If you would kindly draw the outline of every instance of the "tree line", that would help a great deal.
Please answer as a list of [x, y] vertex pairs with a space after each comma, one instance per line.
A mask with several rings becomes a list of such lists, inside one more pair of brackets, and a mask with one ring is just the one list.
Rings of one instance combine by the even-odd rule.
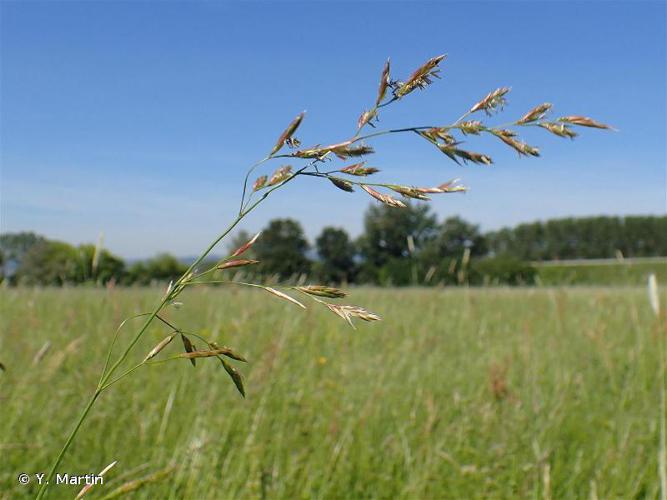
[[[484, 233], [475, 225], [457, 216], [439, 222], [428, 205], [413, 204], [400, 211], [380, 204], [369, 207], [364, 217], [364, 232], [354, 240], [343, 228], [325, 227], [311, 246], [298, 220], [274, 218], [264, 229], [261, 237], [252, 248], [250, 257], [260, 263], [242, 271], [266, 280], [295, 281], [306, 279], [326, 283], [366, 283], [383, 285], [436, 284], [532, 284], [537, 273], [530, 261], [572, 259], [661, 256], [667, 255], [667, 217], [650, 216], [565, 218], [525, 224]], [[176, 279], [187, 269], [187, 262], [165, 253], [146, 260], [128, 263], [108, 251], [89, 244], [74, 246], [30, 233], [9, 233], [0, 235], [0, 267], [7, 283], [35, 285], [95, 284], [144, 285]], [[241, 230], [229, 245], [230, 253], [252, 236]]]

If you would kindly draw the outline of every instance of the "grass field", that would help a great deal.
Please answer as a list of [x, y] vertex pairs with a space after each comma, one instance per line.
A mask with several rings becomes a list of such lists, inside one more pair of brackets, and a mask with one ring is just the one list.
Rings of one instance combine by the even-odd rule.
[[539, 282], [543, 285], [550, 286], [589, 285], [620, 286], [640, 286], [646, 283], [649, 274], [655, 274], [659, 282], [667, 283], [667, 258], [648, 258], [646, 259], [627, 259], [622, 261], [610, 259], [602, 260], [556, 261], [548, 261], [535, 264], [538, 271]]
[[[643, 288], [558, 289], [362, 289], [354, 290], [350, 300], [382, 315], [384, 322], [360, 325], [355, 332], [329, 312], [315, 307], [305, 311], [263, 293], [243, 290], [202, 290], [185, 295], [185, 307], [170, 313], [170, 319], [238, 348], [251, 362], [242, 366], [249, 397], [242, 400], [216, 360], [200, 360], [195, 369], [186, 361], [144, 368], [103, 395], [59, 472], [94, 473], [118, 459], [105, 484], [90, 491], [91, 498], [113, 497], [120, 486], [133, 491], [133, 498], [415, 498], [658, 498], [658, 457], [660, 430], [659, 328]], [[21, 487], [16, 478], [20, 472], [45, 472], [76, 415], [95, 386], [111, 333], [124, 316], [149, 309], [160, 290], [0, 290], [0, 360], [7, 368], [0, 378], [0, 498], [20, 498], [36, 492], [35, 482]], [[145, 338], [135, 356], [138, 360], [165, 334], [157, 326]], [[53, 486], [50, 498], [73, 498], [80, 486]], [[52, 345], [40, 361], [34, 358], [47, 341]]]

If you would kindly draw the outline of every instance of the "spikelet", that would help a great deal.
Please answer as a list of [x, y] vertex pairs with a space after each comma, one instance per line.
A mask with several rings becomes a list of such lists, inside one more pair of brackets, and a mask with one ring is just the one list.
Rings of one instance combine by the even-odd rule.
[[267, 181], [267, 177], [266, 175], [262, 175], [256, 179], [253, 185], [253, 191], [257, 191], [265, 187]]
[[348, 192], [352, 192], [354, 191], [353, 186], [349, 181], [336, 177], [332, 176], [328, 176], [328, 179], [338, 188], [344, 191]]
[[390, 83], [390, 60], [388, 59], [385, 64], [382, 72], [378, 90], [378, 93], [375, 105], [376, 107], [380, 105], [386, 94], [387, 89]]
[[306, 308], [303, 304], [292, 297], [271, 287], [263, 287], [266, 291], [278, 297], [288, 301], [304, 309], [306, 309]]
[[306, 112], [302, 112], [291, 122], [281, 135], [273, 148], [271, 152], [271, 156], [278, 152], [283, 146], [286, 142], [290, 140], [295, 132], [299, 126]]
[[357, 124], [359, 130], [367, 124], [368, 124], [372, 127], [374, 127], [373, 123], [370, 121], [377, 116], [377, 112], [374, 108], [373, 110], [363, 111], [359, 118]]
[[361, 144], [357, 145], [345, 145], [332, 148], [329, 150], [333, 153], [340, 159], [344, 160], [349, 158], [362, 156], [374, 153], [374, 149], [370, 146]]
[[610, 126], [596, 121], [588, 117], [580, 116], [576, 116], [572, 116], [562, 117], [558, 119], [558, 121], [568, 123], [575, 125], [594, 128], [603, 129], [614, 129]]
[[222, 357], [218, 355], [218, 359], [219, 359], [223, 367], [232, 380], [240, 394], [245, 398], [245, 391], [242, 377], [238, 371], [233, 367]]
[[355, 328], [351, 318], [355, 317], [368, 322], [382, 320], [379, 316], [358, 306], [350, 305], [341, 305], [323, 302], [326, 307], [335, 314], [347, 321], [353, 328]]
[[[185, 354], [191, 353], [196, 351], [195, 347], [194, 346], [187, 336], [185, 336], [182, 332], [180, 335], [185, 350]], [[196, 362], [194, 358], [195, 357], [191, 358], [190, 357], [191, 364], [196, 367]]]
[[365, 167], [365, 162], [360, 162], [340, 169], [340, 171], [349, 175], [358, 176], [366, 176], [374, 174], [380, 171], [379, 169], [372, 167]]
[[346, 296], [347, 294], [343, 291], [339, 289], [332, 287], [317, 285], [310, 285], [306, 286], [302, 286], [294, 287], [298, 290], [304, 293], [311, 295], [329, 298], [341, 298]]
[[235, 250], [231, 255], [232, 257], [236, 257], [241, 255], [251, 247], [252, 247], [261, 234], [261, 231], [256, 234], [247, 242], [240, 247]]
[[438, 144], [438, 148], [451, 159], [460, 164], [458, 158], [462, 159], [464, 163], [471, 162], [477, 164], [491, 165], [493, 162], [489, 156], [456, 148], [455, 145]]
[[151, 359], [161, 352], [173, 339], [177, 335], [174, 333], [172, 333], [156, 345], [147, 355], [142, 362], [145, 362]]
[[221, 355], [227, 356], [233, 359], [245, 362], [248, 362], [245, 358], [237, 354], [229, 348], [225, 347], [219, 347], [208, 350], [200, 350], [183, 353], [179, 354], [178, 357], [189, 359], [200, 358], [213, 357]]
[[491, 92], [485, 97], [470, 109], [469, 113], [473, 113], [483, 109], [487, 115], [491, 115], [493, 112], [503, 108], [506, 103], [505, 95], [510, 91], [510, 87], [501, 87]]
[[[75, 500], [79, 500], [97, 483], [91, 482], [93, 483], [86, 484], [79, 492], [75, 498]], [[101, 471], [99, 472], [98, 477], [102, 477], [112, 468], [116, 465], [117, 461], [114, 461], [108, 465]]]
[[292, 168], [290, 165], [286, 165], [279, 168], [274, 172], [271, 178], [268, 183], [268, 186], [273, 186], [282, 182], [283, 182], [292, 176]]
[[229, 269], [233, 268], [242, 267], [259, 263], [259, 260], [249, 259], [236, 259], [222, 262], [217, 265], [215, 269], [222, 270]]
[[435, 127], [420, 132], [420, 134], [428, 139], [432, 142], [438, 142], [436, 141], [441, 140], [448, 144], [452, 144], [456, 142], [456, 140], [449, 132], [449, 128], [445, 127]]
[[[493, 133], [498, 137], [506, 144], [513, 148], [521, 155], [527, 156], [529, 155], [537, 157], [539, 156], [539, 149], [531, 146], [514, 138], [514, 133], [509, 131], [502, 131], [499, 133]], [[502, 132], [510, 132], [509, 134]]]
[[422, 200], [431, 200], [421, 189], [415, 187], [396, 185], [387, 185], [387, 187], [397, 193], [398, 193], [407, 198]]
[[480, 132], [486, 129], [484, 125], [480, 121], [474, 120], [469, 120], [459, 124], [458, 127], [464, 135], [479, 135]]
[[430, 59], [411, 74], [407, 81], [398, 84], [398, 87], [395, 92], [396, 98], [401, 98], [418, 88], [422, 89], [432, 83], [432, 77], [439, 78], [439, 69], [437, 69], [440, 62], [447, 57], [443, 54]]
[[572, 139], [579, 135], [564, 123], [544, 122], [539, 124], [539, 126], [558, 136]]
[[415, 188], [422, 193], [429, 194], [439, 194], [444, 193], [463, 192], [467, 191], [467, 187], [458, 184], [459, 179], [454, 179], [435, 187], [427, 188]]
[[210, 342], [209, 345], [212, 349], [217, 351], [219, 355], [220, 354], [226, 356], [230, 358], [238, 361], [247, 362], [247, 359], [234, 351], [232, 348], [225, 346], [220, 346], [214, 342]]
[[548, 111], [552, 108], [552, 104], [548, 103], [544, 103], [535, 107], [525, 114], [521, 119], [516, 122], [518, 124], [524, 124], [533, 122], [542, 119]]
[[381, 202], [391, 207], [404, 208], [407, 206], [404, 203], [388, 195], [380, 193], [369, 186], [365, 185], [361, 185], [362, 189], [363, 189], [371, 196]]

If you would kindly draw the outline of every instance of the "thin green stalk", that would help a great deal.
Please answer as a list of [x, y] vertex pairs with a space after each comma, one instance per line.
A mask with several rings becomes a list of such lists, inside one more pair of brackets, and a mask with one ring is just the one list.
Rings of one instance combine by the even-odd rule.
[[98, 388], [93, 395], [84, 409], [75, 426], [69, 435], [67, 440], [49, 471], [44, 481], [42, 482], [36, 498], [38, 500], [44, 497], [49, 482], [53, 477], [57, 468], [60, 464], [66, 452], [76, 436], [78, 431], [101, 392]]
[[[56, 458], [38, 492], [36, 499], [41, 499], [45, 496], [49, 482], [52, 478], [91, 409], [102, 392], [145, 363], [141, 363], [114, 379], [110, 381], [112, 375], [125, 360], [131, 351], [171, 297], [168, 293], [160, 302], [150, 314], [146, 321], [115, 363], [107, 371], [108, 359], [106, 363], [96, 390], [76, 422], [63, 447]], [[265, 192], [261, 198], [240, 213], [234, 221], [227, 227], [225, 231], [212, 242], [193, 263], [174, 285], [175, 287], [182, 283], [186, 278], [234, 228], [248, 214], [267, 198], [269, 194], [285, 185], [311, 165], [306, 165], [289, 178]], [[112, 342], [112, 349], [117, 338], [119, 329], [117, 331]], [[110, 352], [106, 358], [110, 358]]]

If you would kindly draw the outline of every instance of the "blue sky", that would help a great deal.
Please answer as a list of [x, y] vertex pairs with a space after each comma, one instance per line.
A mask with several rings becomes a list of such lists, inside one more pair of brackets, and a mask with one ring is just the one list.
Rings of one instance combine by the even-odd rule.
[[[533, 131], [523, 138], [542, 149], [543, 158], [526, 159], [488, 139], [470, 138], [466, 148], [489, 153], [495, 160], [493, 167], [458, 166], [416, 136], [391, 136], [372, 143], [379, 152], [368, 163], [382, 169], [382, 180], [432, 185], [458, 176], [472, 189], [468, 194], [436, 197], [431, 206], [441, 218], [458, 214], [489, 229], [549, 217], [602, 214], [664, 214], [666, 209], [665, 102], [665, 2], [429, 2], [305, 3], [131, 2], [1, 2], [2, 116], [1, 231], [31, 230], [73, 243], [95, 241], [102, 231], [108, 248], [124, 257], [143, 257], [164, 250], [181, 255], [195, 254], [233, 217], [245, 168], [267, 153], [286, 124], [302, 109], [309, 110], [299, 134], [305, 144], [338, 142], [352, 134], [360, 111], [372, 104], [383, 62], [390, 55], [394, 77], [404, 77], [431, 56], [447, 52], [441, 79], [424, 92], [416, 92], [383, 113], [381, 127], [450, 123], [494, 87], [512, 86], [507, 111], [489, 123], [511, 121], [542, 101], [554, 102], [554, 115], [583, 114], [617, 126], [617, 134], [587, 129], [573, 142]], [[242, 225], [253, 232], [274, 216], [299, 218], [311, 240], [323, 226], [335, 225], [358, 235], [369, 198], [362, 193], [347, 194], [314, 179], [300, 179], [261, 208]]]

